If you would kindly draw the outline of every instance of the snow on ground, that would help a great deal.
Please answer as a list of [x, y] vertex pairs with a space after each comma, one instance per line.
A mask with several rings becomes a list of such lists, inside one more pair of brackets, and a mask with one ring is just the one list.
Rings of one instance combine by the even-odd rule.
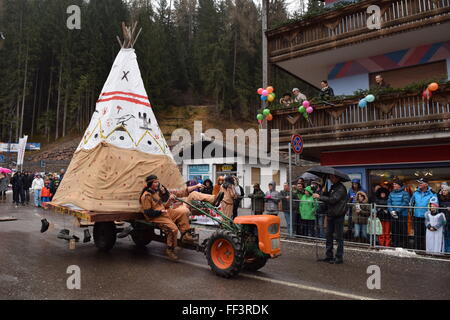
[[406, 249], [400, 248], [397, 248], [393, 249], [387, 249], [381, 250], [378, 252], [393, 256], [402, 257], [417, 257], [417, 254], [414, 252]]

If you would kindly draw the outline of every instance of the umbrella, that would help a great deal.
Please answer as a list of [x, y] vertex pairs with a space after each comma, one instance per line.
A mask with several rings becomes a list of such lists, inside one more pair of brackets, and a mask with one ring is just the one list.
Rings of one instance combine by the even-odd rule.
[[296, 184], [299, 179], [302, 179], [306, 181], [316, 181], [321, 179], [321, 178], [311, 173], [307, 172], [306, 172], [301, 175], [295, 178], [291, 183]]
[[333, 175], [340, 177], [343, 182], [349, 181], [351, 180], [349, 176], [347, 174], [335, 169], [331, 167], [320, 166], [316, 166], [306, 171], [309, 173], [320, 176]]
[[11, 173], [13, 172], [9, 169], [5, 168], [0, 168], [0, 173]]

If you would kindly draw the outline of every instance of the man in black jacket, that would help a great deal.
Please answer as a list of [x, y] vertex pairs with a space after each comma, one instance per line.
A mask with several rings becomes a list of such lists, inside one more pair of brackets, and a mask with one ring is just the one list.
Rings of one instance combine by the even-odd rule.
[[[326, 258], [321, 261], [337, 264], [343, 263], [343, 255], [344, 247], [343, 234], [345, 214], [347, 207], [347, 191], [340, 178], [334, 175], [330, 175], [329, 180], [333, 183], [328, 193], [321, 195], [316, 193], [312, 195], [314, 198], [324, 202], [328, 206], [327, 217], [328, 225], [326, 235]], [[336, 240], [338, 245], [334, 260], [333, 253], [333, 234], [336, 233]]]

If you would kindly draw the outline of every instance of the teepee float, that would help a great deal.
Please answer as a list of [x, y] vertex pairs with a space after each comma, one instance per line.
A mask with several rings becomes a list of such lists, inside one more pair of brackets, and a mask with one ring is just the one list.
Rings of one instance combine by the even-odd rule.
[[134, 49], [136, 24], [131, 29], [122, 24], [124, 35], [123, 43], [118, 39], [122, 47], [115, 60], [110, 73], [99, 96], [91, 121], [78, 147], [50, 206], [72, 212], [79, 217], [90, 220], [91, 216], [85, 213], [115, 214], [120, 213], [136, 213], [140, 212], [139, 195], [145, 183], [145, 178], [151, 174], [156, 174], [164, 185], [170, 188], [180, 188], [184, 185], [182, 177], [159, 127], [141, 77], [136, 54]]

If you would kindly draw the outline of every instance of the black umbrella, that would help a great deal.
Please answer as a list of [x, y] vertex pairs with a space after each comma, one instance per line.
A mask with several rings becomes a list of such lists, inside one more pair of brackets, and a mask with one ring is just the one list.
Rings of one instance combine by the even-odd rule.
[[334, 175], [340, 178], [342, 182], [350, 181], [351, 180], [349, 176], [347, 174], [335, 169], [336, 168], [331, 167], [321, 166], [316, 166], [306, 171], [309, 173], [320, 176], [325, 176]]

